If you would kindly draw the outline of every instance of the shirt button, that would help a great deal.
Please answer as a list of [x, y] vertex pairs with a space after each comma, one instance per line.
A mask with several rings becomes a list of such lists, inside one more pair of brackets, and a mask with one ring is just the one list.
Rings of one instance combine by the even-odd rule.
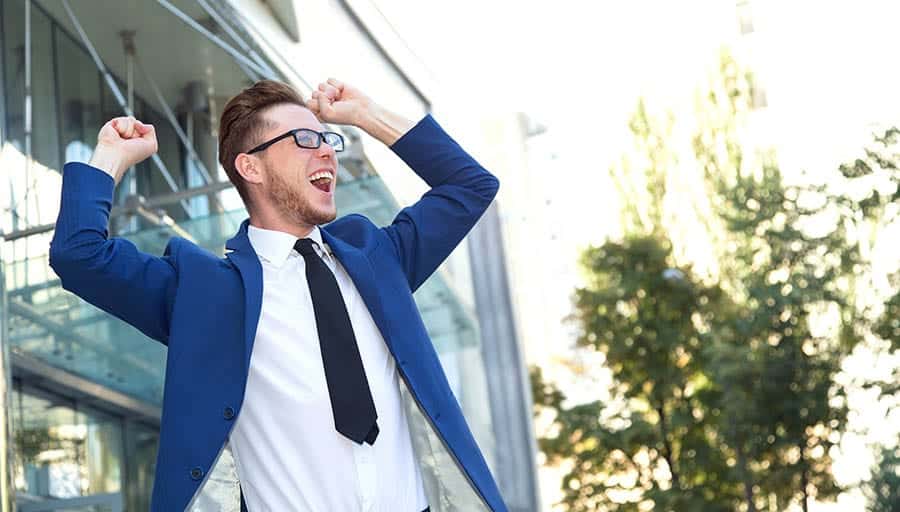
[[194, 480], [198, 480], [202, 479], [204, 472], [201, 467], [195, 467], [190, 470], [190, 477]]
[[229, 406], [226, 406], [223, 412], [223, 415], [226, 420], [230, 420], [234, 418], [235, 414], [235, 412], [233, 408]]

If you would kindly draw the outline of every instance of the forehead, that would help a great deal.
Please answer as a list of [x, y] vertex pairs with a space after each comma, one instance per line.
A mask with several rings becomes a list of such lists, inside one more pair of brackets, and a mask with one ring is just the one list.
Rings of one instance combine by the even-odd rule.
[[322, 132], [324, 128], [314, 114], [306, 108], [295, 104], [279, 104], [266, 109], [262, 114], [266, 122], [266, 129], [267, 134], [279, 134], [297, 128], [307, 128]]

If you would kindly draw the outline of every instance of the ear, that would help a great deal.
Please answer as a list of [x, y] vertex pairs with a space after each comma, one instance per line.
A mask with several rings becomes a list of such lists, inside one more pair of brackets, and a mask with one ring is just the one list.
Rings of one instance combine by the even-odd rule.
[[235, 159], [235, 168], [246, 182], [258, 184], [263, 182], [263, 164], [260, 158], [244, 153], [239, 153]]

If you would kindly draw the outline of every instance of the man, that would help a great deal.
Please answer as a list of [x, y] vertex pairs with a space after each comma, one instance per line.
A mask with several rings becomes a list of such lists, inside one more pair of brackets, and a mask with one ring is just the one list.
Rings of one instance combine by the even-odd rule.
[[[129, 240], [108, 237], [107, 227], [114, 187], [127, 169], [158, 150], [154, 128], [131, 117], [115, 118], [102, 127], [90, 164], [69, 163], [64, 167], [61, 208], [50, 250], [50, 263], [64, 287], [168, 346], [160, 441], [151, 507], [153, 511], [197, 510], [210, 511], [506, 511], [506, 507], [449, 386], [411, 295], [461, 241], [495, 196], [499, 182], [460, 147], [428, 114], [415, 124], [382, 107], [351, 85], [329, 78], [306, 102], [288, 85], [273, 81], [258, 82], [230, 100], [221, 114], [219, 160], [249, 212], [221, 258], [180, 237], [171, 238], [162, 258], [142, 253]], [[321, 122], [357, 126], [388, 146], [432, 187], [419, 201], [401, 211], [390, 226], [378, 227], [360, 214], [335, 219], [336, 152], [344, 149], [341, 135], [324, 131]]]

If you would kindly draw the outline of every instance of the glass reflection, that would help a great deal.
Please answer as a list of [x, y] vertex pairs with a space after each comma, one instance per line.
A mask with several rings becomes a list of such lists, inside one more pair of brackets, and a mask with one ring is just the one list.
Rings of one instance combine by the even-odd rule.
[[71, 401], [17, 383], [13, 391], [11, 416], [15, 454], [13, 475], [17, 495], [24, 501], [47, 499], [64, 499], [97, 494], [119, 493], [122, 488], [123, 464], [123, 440], [122, 423], [120, 419], [86, 407], [78, 407]]

